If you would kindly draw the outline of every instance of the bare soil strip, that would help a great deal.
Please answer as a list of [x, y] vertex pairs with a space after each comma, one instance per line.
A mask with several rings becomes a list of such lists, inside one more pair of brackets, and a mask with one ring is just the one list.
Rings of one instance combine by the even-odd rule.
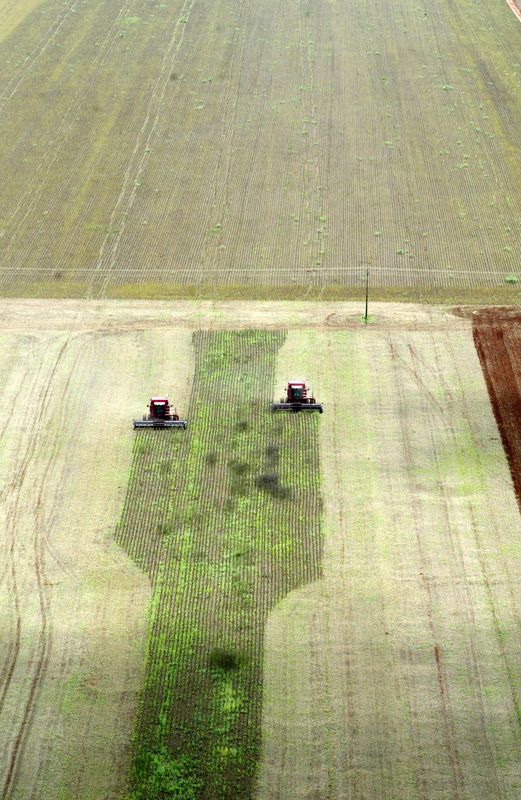
[[171, 364], [174, 347], [181, 364], [190, 363], [189, 334], [165, 332], [121, 333], [86, 332], [71, 319], [58, 331], [28, 330], [17, 332], [2, 331], [0, 366], [3, 421], [0, 433], [1, 465], [0, 523], [3, 545], [0, 558], [0, 794], [6, 798], [85, 800], [121, 796], [129, 759], [129, 743], [142, 676], [146, 613], [150, 594], [149, 581], [111, 540], [121, 506], [132, 453], [131, 416], [142, 412], [152, 383], [159, 386], [165, 375], [176, 376]]
[[[201, 300], [193, 302], [186, 300], [177, 301], [107, 300], [72, 300], [2, 299], [2, 330], [20, 333], [28, 331], [68, 331], [73, 324], [76, 330], [115, 333], [134, 331], [190, 329], [279, 329], [294, 328], [361, 329], [364, 306], [362, 302], [280, 301], [245, 301], [241, 300], [223, 301]], [[456, 317], [450, 309], [424, 306], [418, 304], [384, 303], [370, 303], [371, 319], [378, 324], [395, 329], [437, 329], [449, 324], [453, 330], [467, 330], [469, 324], [462, 312]]]
[[264, 622], [270, 608], [289, 591], [318, 577], [321, 551], [317, 420], [309, 417], [272, 416], [268, 408], [275, 356], [285, 336], [281, 331], [195, 332], [196, 365], [193, 390], [187, 411], [189, 426], [186, 432], [141, 432], [137, 438], [131, 479], [117, 539], [155, 581], [149, 632], [146, 681], [137, 733], [132, 785], [135, 800], [169, 795], [210, 800], [244, 800], [252, 795], [259, 749]]
[[439, 800], [482, 797], [515, 800], [521, 790], [521, 597], [518, 577], [521, 570], [520, 518], [508, 467], [469, 329], [387, 330], [377, 324], [362, 331], [290, 331], [278, 362], [279, 379], [293, 371], [308, 377], [325, 408], [321, 428], [321, 460], [324, 491], [324, 579], [289, 596], [269, 616], [265, 644], [264, 742], [258, 789], [258, 800], [416, 799]]

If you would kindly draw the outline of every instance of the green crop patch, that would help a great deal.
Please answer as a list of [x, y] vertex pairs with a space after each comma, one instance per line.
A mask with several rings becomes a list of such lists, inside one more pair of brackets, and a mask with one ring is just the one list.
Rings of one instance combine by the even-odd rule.
[[142, 431], [137, 434], [131, 479], [116, 539], [153, 579], [154, 593], [150, 615], [146, 678], [136, 736], [130, 798], [137, 800], [165, 798], [245, 799], [252, 795], [260, 742], [263, 631], [268, 611], [291, 590], [320, 577], [321, 540], [318, 447], [318, 415], [271, 415], [270, 406], [275, 360], [285, 333], [248, 330], [236, 332], [196, 332], [193, 338], [196, 366], [186, 431]]

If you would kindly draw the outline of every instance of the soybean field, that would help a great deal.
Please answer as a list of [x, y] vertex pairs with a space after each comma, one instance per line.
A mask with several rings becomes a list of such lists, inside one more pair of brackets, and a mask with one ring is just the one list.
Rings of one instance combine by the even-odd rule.
[[269, 416], [269, 395], [276, 355], [283, 341], [284, 332], [239, 331], [194, 333], [195, 375], [189, 407], [190, 432], [164, 436], [164, 431], [143, 431], [135, 438], [134, 459], [125, 507], [116, 537], [137, 564], [151, 575], [154, 588], [149, 625], [145, 688], [142, 700], [132, 778], [135, 798], [174, 797], [180, 786], [186, 787], [180, 797], [222, 800], [252, 796], [260, 745], [263, 635], [267, 613], [286, 593], [320, 576], [321, 540], [317, 420], [305, 414], [295, 419]]

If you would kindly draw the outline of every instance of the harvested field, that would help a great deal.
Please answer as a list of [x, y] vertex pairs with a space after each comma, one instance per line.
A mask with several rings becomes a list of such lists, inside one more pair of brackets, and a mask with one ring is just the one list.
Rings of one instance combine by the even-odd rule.
[[[432, 307], [373, 304], [370, 324], [362, 325], [360, 303], [147, 303], [10, 301], [4, 303], [0, 372], [5, 408], [11, 408], [25, 382], [41, 416], [25, 427], [19, 417], [7, 419], [2, 440], [2, 527], [14, 550], [5, 565], [1, 613], [3, 675], [13, 675], [0, 713], [5, 800], [124, 798], [129, 777], [132, 800], [155, 800], [182, 788], [189, 799], [270, 800], [376, 800], [517, 799], [521, 790], [521, 677], [519, 508], [468, 318]], [[189, 420], [187, 431], [133, 433], [128, 422], [143, 409], [151, 385], [165, 391], [174, 386], [176, 405]], [[264, 410], [274, 395], [278, 399], [289, 374], [303, 373], [326, 408], [323, 416], [271, 415]], [[517, 371], [515, 324], [507, 341], [512, 369]], [[104, 413], [111, 390], [111, 416]]]
[[190, 364], [189, 335], [159, 332], [106, 334], [76, 330], [73, 319], [67, 330], [44, 331], [28, 324], [19, 333], [2, 330], [0, 354], [1, 396], [2, 400], [0, 521], [3, 545], [0, 554], [0, 795], [11, 800], [26, 798], [94, 800], [119, 796], [126, 783], [136, 705], [143, 678], [143, 660], [150, 587], [148, 579], [114, 543], [111, 537], [123, 503], [132, 451], [131, 411], [141, 412], [151, 383], [163, 380], [174, 345], [183, 368], [168, 367], [168, 371], [181, 387], [185, 363]]
[[289, 332], [277, 366], [281, 377], [291, 369], [307, 375], [326, 408], [321, 428], [321, 461], [324, 492], [324, 579], [287, 597], [270, 616], [267, 627], [265, 665], [264, 744], [257, 800], [294, 800], [314, 798], [429, 798], [518, 798], [521, 790], [521, 681], [520, 590], [521, 550], [519, 510], [470, 330], [384, 330], [377, 324], [364, 331]]
[[30, 14], [44, 1], [42, 0], [16, 0], [16, 3], [11, 0], [0, 0], [0, 18], [2, 22], [0, 29], [0, 41], [9, 37], [24, 20]]
[[518, 155], [521, 25], [505, 2], [487, 3], [411, 0], [369, 3], [329, 1], [177, 0], [169, 4], [140, 0], [41, 0], [15, 4], [0, 3], [3, 27], [0, 48], [3, 77], [1, 97], [0, 288], [10, 294], [103, 296], [120, 291], [164, 295], [173, 285], [207, 293], [215, 284], [234, 286], [245, 297], [265, 285], [314, 294], [326, 286], [358, 288], [368, 266], [375, 286], [405, 286], [425, 291], [499, 287], [516, 278], [520, 255], [521, 171]]

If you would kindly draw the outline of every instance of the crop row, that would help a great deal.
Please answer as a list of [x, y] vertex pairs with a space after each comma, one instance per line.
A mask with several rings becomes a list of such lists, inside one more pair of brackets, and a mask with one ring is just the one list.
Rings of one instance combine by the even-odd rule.
[[277, 601], [293, 589], [319, 577], [321, 546], [317, 418], [306, 415], [270, 415], [269, 406], [276, 356], [285, 336], [282, 332], [236, 331], [194, 333], [196, 367], [186, 432], [140, 432], [136, 440], [133, 470], [117, 539], [153, 579], [154, 591], [150, 620], [146, 680], [137, 730], [132, 798], [177, 797], [172, 787], [183, 788], [185, 798], [244, 800], [252, 794], [260, 743], [263, 632], [267, 614]]
[[3, 185], [0, 207], [1, 283], [7, 291], [102, 295], [120, 285], [191, 285], [212, 282], [234, 286], [358, 286], [360, 269], [371, 267], [375, 285], [459, 287], [500, 285], [519, 265], [521, 218], [517, 132], [520, 126], [519, 24], [503, 2], [487, 8], [400, 0], [396, 3], [349, 4], [349, 14], [335, 3], [288, 2], [282, 18], [277, 2], [184, 1], [174, 5], [133, 2], [53, 2], [32, 14], [0, 47], [6, 82], [0, 100], [0, 157]]

